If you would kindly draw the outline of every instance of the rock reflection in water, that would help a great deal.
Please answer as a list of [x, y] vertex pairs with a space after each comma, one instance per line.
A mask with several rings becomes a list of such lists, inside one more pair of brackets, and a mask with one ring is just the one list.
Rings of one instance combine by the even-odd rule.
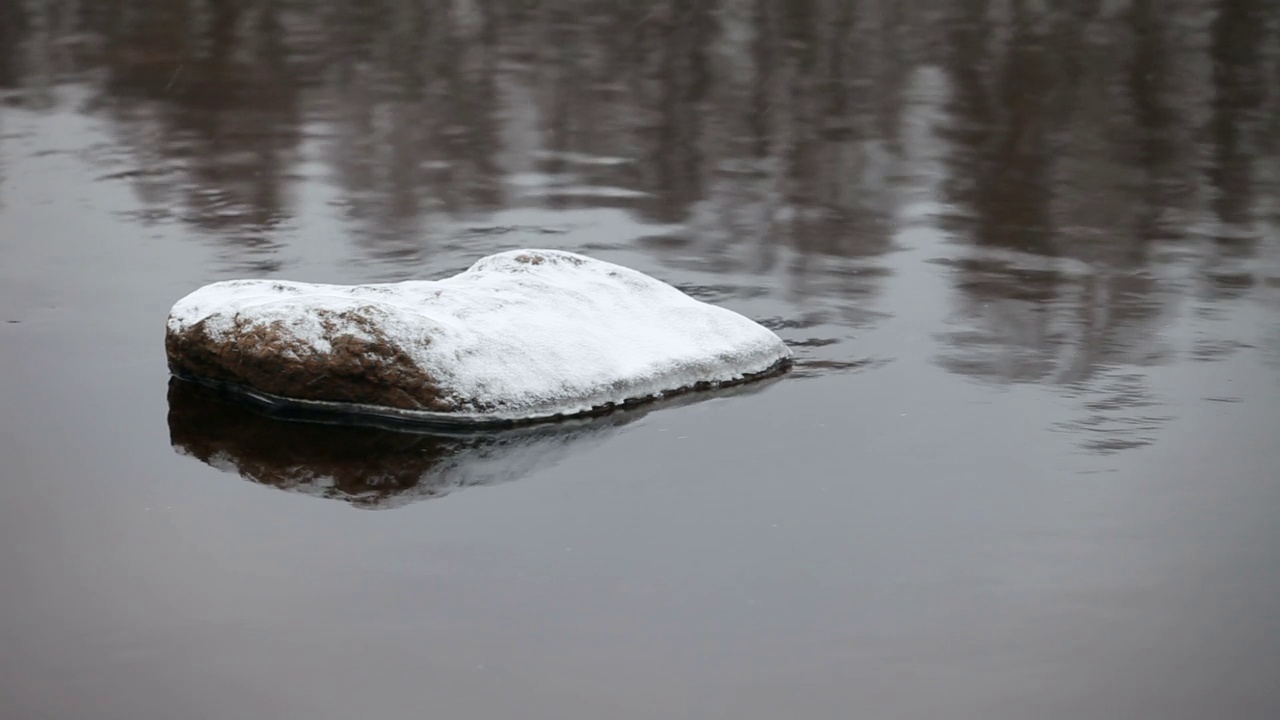
[[657, 409], [716, 397], [754, 393], [777, 380], [764, 380], [748, 386], [701, 392], [589, 419], [482, 433], [417, 432], [366, 425], [325, 423], [323, 415], [309, 418], [275, 416], [213, 389], [171, 377], [168, 392], [170, 441], [176, 451], [254, 482], [297, 493], [344, 501], [358, 508], [388, 509], [447, 494], [461, 488], [509, 482], [555, 465], [570, 454], [608, 439], [616, 431]]

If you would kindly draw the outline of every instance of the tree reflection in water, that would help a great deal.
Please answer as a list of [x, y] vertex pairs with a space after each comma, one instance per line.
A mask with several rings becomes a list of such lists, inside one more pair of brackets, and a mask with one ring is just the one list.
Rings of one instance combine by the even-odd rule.
[[1280, 149], [1280, 6], [1260, 0], [1133, 0], [1121, 3], [720, 1], [666, 0], [660, 3], [382, 0], [52, 0], [0, 8], [0, 87], [24, 87], [32, 104], [42, 88], [75, 81], [93, 89], [85, 109], [107, 119], [120, 146], [102, 154], [105, 176], [129, 178], [144, 206], [141, 222], [182, 224], [214, 245], [226, 273], [281, 273], [319, 249], [348, 256], [365, 277], [389, 280], [452, 271], [497, 248], [544, 243], [620, 256], [707, 300], [731, 305], [779, 329], [801, 355], [800, 375], [875, 368], [894, 358], [868, 358], [857, 340], [904, 311], [882, 302], [889, 284], [900, 281], [905, 229], [920, 226], [946, 239], [930, 259], [948, 296], [945, 323], [933, 330], [935, 365], [981, 382], [1043, 385], [1079, 400], [1079, 427], [1103, 427], [1107, 447], [1146, 443], [1166, 415], [1144, 369], [1183, 358], [1210, 362], [1262, 343], [1276, 356], [1274, 332], [1258, 334], [1248, 309], [1276, 304]]

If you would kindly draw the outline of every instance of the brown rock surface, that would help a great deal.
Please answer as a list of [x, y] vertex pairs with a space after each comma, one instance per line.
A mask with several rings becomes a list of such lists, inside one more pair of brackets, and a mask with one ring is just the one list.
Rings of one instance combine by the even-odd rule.
[[316, 310], [332, 350], [323, 354], [301, 340], [281, 322], [256, 323], [239, 318], [234, 320], [234, 331], [213, 336], [207, 329], [208, 320], [166, 333], [166, 352], [170, 371], [179, 376], [236, 384], [295, 399], [379, 405], [408, 410], [450, 411], [456, 409], [406, 353], [386, 338], [376, 319], [378, 309], [368, 305], [344, 312]]

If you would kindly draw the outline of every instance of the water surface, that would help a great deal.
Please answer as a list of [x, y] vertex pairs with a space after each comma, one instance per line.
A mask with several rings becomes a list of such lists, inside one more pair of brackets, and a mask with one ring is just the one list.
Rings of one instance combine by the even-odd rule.
[[[0, 698], [14, 718], [828, 718], [1277, 718], [1280, 710], [1280, 108], [1280, 7], [1264, 0], [1136, 0], [1071, 5], [1018, 2], [593, 2], [278, 0], [18, 0], [0, 4], [0, 636]], [[168, 307], [202, 283], [245, 276], [346, 283], [445, 277], [494, 252], [523, 246], [568, 249], [633, 267], [770, 326], [794, 347], [798, 365], [786, 378], [745, 391], [509, 438], [439, 438], [281, 422], [169, 382], [161, 340]]]

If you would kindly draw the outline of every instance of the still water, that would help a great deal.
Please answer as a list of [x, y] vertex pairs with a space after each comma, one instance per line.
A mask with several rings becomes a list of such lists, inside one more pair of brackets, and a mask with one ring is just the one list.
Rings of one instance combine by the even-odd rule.
[[[644, 3], [494, 0], [3, 0], [0, 15], [0, 699], [10, 719], [327, 718], [1280, 718], [1280, 50], [1280, 6], [1266, 0], [1120, 0], [1086, 3], [680, 0]], [[521, 247], [563, 248], [631, 266], [774, 328], [797, 352], [796, 370], [772, 383], [580, 424], [485, 438], [431, 437], [280, 422], [167, 379], [162, 342], [167, 308], [202, 283], [246, 276], [343, 283], [447, 277], [492, 252]]]

